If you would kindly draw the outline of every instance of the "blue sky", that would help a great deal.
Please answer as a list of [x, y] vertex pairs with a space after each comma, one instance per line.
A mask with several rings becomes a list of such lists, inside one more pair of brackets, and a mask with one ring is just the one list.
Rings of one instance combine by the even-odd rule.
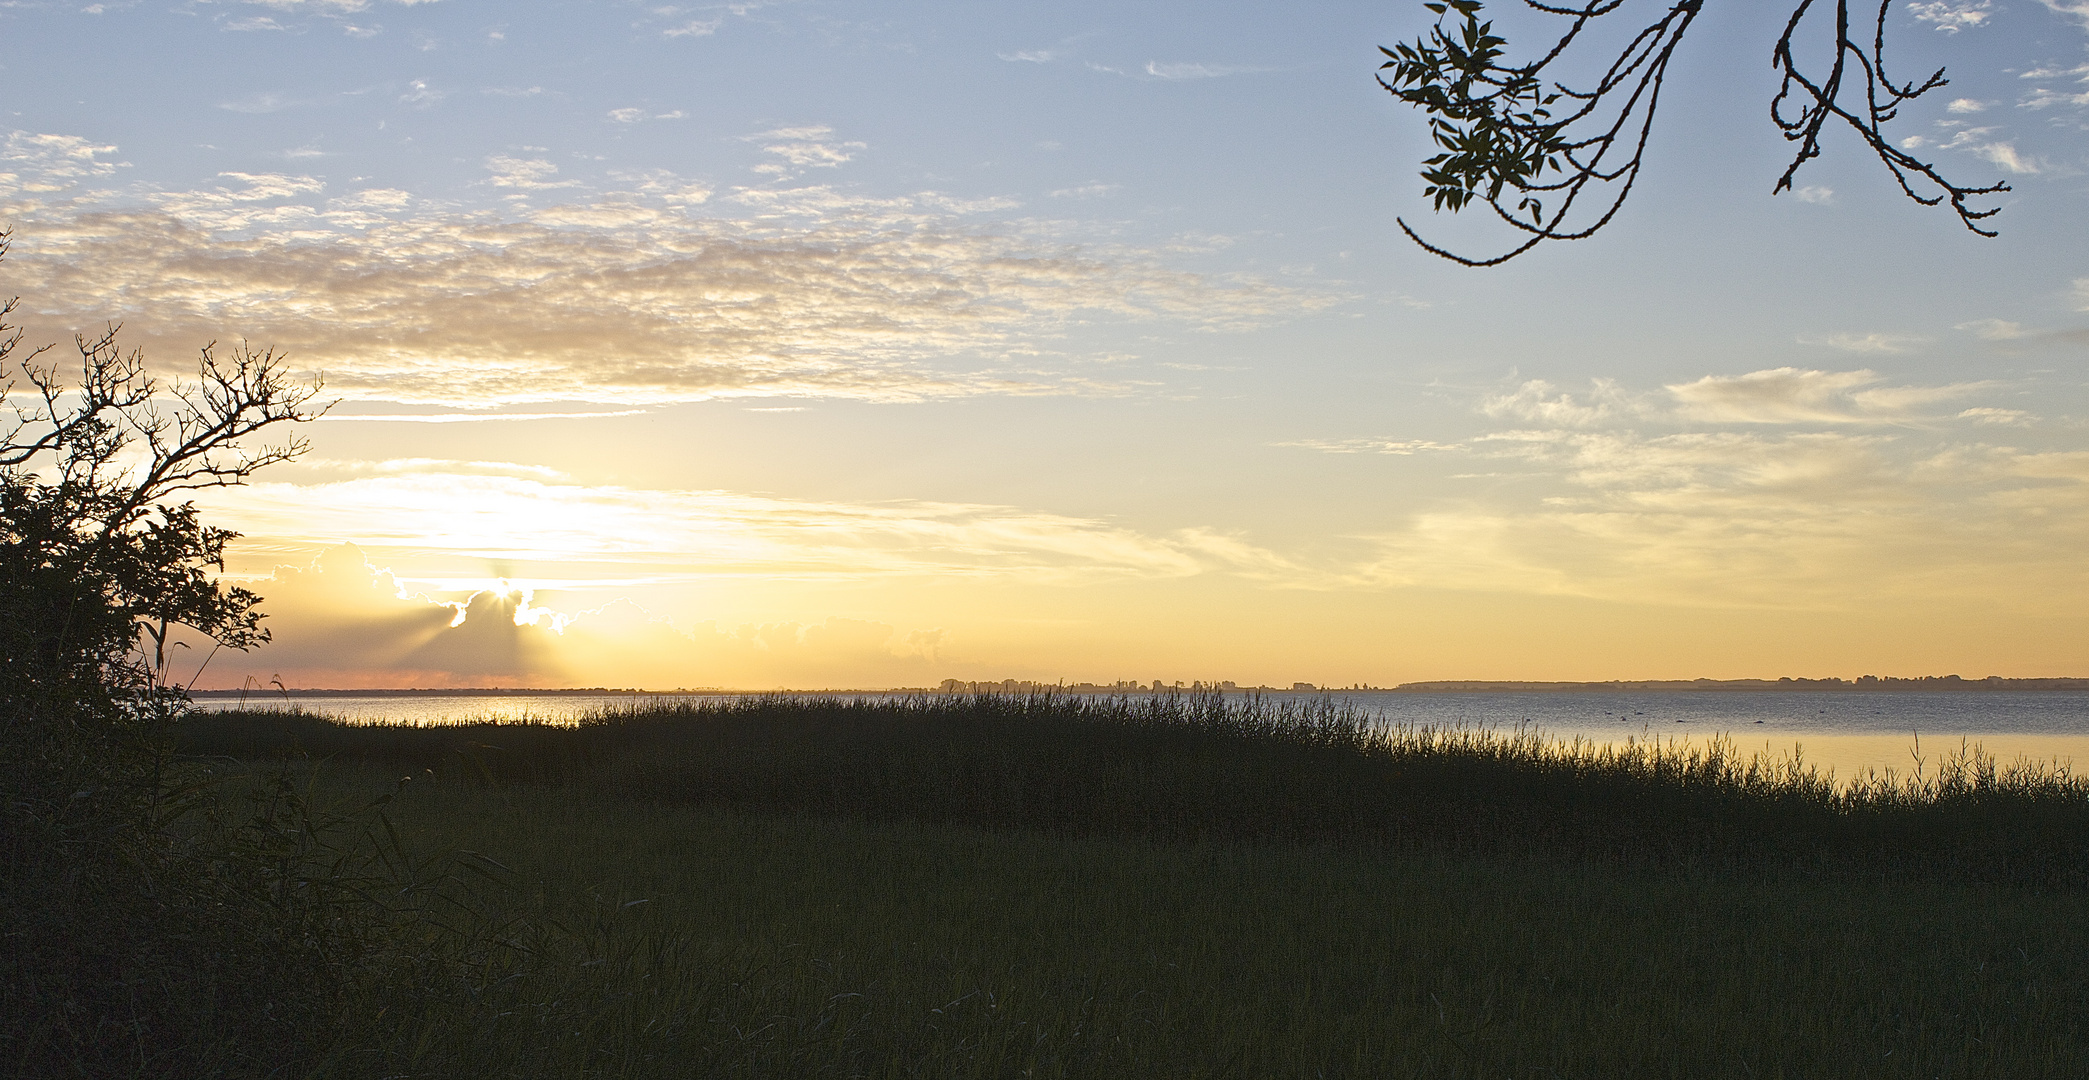
[[[1854, 139], [1835, 139], [1786, 196], [1769, 195], [1788, 152], [1767, 117], [1776, 12], [1714, 3], [1678, 56], [1641, 187], [1611, 229], [1486, 272], [1455, 267], [1408, 244], [1393, 219], [1482, 248], [1501, 238], [1426, 210], [1417, 173], [1424, 123], [1372, 84], [1378, 46], [1425, 30], [1421, 4], [591, 4], [271, 0], [267, 2], [0, 4], [6, 100], [0, 207], [17, 232], [0, 276], [42, 341], [115, 319], [170, 372], [208, 339], [281, 345], [343, 397], [306, 460], [212, 504], [249, 537], [236, 570], [268, 585], [280, 640], [251, 664], [316, 680], [878, 686], [981, 677], [1394, 681], [1406, 678], [2048, 672], [2079, 664], [2089, 484], [2082, 368], [2089, 332], [2084, 120], [2089, 120], [2089, 13], [2072, 0], [1896, 2], [1889, 54], [1905, 78], [1946, 63], [1953, 81], [1889, 129], [1961, 181], [2009, 180], [1993, 241], [1904, 199]], [[342, 658], [328, 640], [446, 603], [464, 620]], [[471, 622], [473, 595], [507, 641], [480, 665], [429, 644]], [[1543, 21], [1506, 11], [1512, 40]]]

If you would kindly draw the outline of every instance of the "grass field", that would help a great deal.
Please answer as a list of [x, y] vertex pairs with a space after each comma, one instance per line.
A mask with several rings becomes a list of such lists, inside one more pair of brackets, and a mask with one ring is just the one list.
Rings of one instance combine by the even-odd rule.
[[963, 698], [879, 703], [785, 700], [598, 717], [578, 727], [351, 728], [300, 715], [193, 716], [177, 733], [186, 754], [243, 787], [287, 768], [314, 801], [356, 805], [415, 778], [382, 809], [397, 842], [367, 815], [345, 817], [332, 847], [346, 852], [365, 826], [379, 849], [451, 855], [405, 875], [443, 879], [392, 946], [405, 960], [364, 966], [326, 1050], [296, 1062], [297, 1074], [346, 1076], [1149, 1077], [2029, 1077], [2082, 1075], [2089, 1052], [2089, 790], [2064, 773], [1962, 760], [1924, 778], [1838, 788], [1799, 768], [1691, 749], [1606, 751], [1455, 732], [1372, 733], [1353, 713], [1186, 699], [1117, 702]]

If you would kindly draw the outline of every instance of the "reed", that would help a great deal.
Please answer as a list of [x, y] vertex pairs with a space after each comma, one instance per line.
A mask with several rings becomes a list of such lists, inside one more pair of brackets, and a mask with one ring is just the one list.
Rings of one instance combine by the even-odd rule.
[[1036, 829], [1069, 835], [1139, 836], [1170, 842], [1346, 843], [1454, 853], [1591, 860], [1619, 865], [1756, 867], [1817, 873], [2078, 887], [2089, 885], [2089, 781], [2051, 763], [2002, 763], [1964, 745], [1923, 771], [1838, 779], [1797, 758], [1738, 753], [1729, 740], [1592, 742], [1549, 740], [1536, 732], [1378, 725], [1369, 714], [1336, 701], [1181, 695], [1110, 697], [1038, 694], [880, 698], [774, 696], [648, 705], [594, 712], [574, 724], [347, 725], [306, 713], [194, 713], [176, 731], [188, 754], [301, 754], [497, 784], [578, 785], [602, 798], [755, 811]]
[[[495, 965], [406, 966], [442, 976], [369, 983], [340, 1026], [332, 1075], [479, 1077], [1422, 1077], [2074, 1077], [2089, 1049], [2089, 923], [2077, 892], [1601, 865], [1579, 862], [1401, 852], [1343, 843], [1159, 842], [1143, 837], [654, 804], [576, 786], [436, 782], [414, 785], [389, 809], [409, 848], [470, 850], [497, 861], [506, 885], [480, 894], [507, 904], [516, 924], [548, 929]], [[379, 790], [390, 774], [356, 766], [329, 771], [344, 789]]]
[[[134, 834], [154, 846], [151, 883], [121, 878], [105, 859], [93, 893], [29, 877], [86, 865], [58, 845], [8, 867], [17, 920], [47, 956], [10, 955], [9, 1000], [36, 1005], [52, 974], [97, 979], [64, 1010], [18, 1010], [0, 1022], [0, 1050], [22, 1075], [395, 1077], [1183, 1077], [2072, 1076], [2089, 1050], [2089, 919], [2082, 904], [2089, 790], [2063, 768], [1994, 762], [1969, 746], [1917, 774], [1836, 779], [1798, 760], [1738, 754], [1729, 742], [1560, 743], [1526, 731], [1381, 727], [1336, 701], [1034, 695], [912, 698], [766, 697], [604, 711], [573, 724], [349, 725], [304, 712], [193, 713], [176, 722], [164, 786], [195, 810]], [[141, 943], [157, 951], [113, 980], [89, 968]], [[141, 977], [157, 981], [150, 1026], [134, 1010]]]

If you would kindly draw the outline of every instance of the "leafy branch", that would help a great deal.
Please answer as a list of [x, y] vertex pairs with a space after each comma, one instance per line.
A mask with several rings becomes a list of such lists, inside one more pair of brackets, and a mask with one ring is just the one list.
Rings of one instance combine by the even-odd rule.
[[[1596, 20], [1620, 11], [1629, 0], [1592, 0], [1580, 6], [1521, 0], [1531, 10], [1571, 20], [1544, 55], [1526, 64], [1505, 63], [1508, 43], [1483, 16], [1481, 0], [1444, 0], [1424, 4], [1439, 17], [1426, 36], [1385, 49], [1378, 81], [1391, 95], [1427, 113], [1437, 153], [1423, 161], [1424, 192], [1435, 210], [1457, 212], [1479, 201], [1524, 238], [1507, 253], [1485, 259], [1464, 256], [1422, 239], [1403, 218], [1398, 223], [1411, 240], [1433, 253], [1467, 266], [1498, 266], [1545, 241], [1586, 239], [1611, 222], [1629, 197], [1643, 165], [1670, 62], [1705, 0], [1678, 0], [1633, 35], [1604, 65], [1600, 77], [1578, 89], [1548, 75], [1550, 67], [1580, 53], [1575, 47]], [[1808, 78], [1793, 55], [1793, 43], [1816, 0], [1798, 0], [1772, 55], [1783, 78], [1771, 112], [1784, 137], [1801, 145], [1772, 193], [1787, 191], [1801, 165], [1820, 154], [1820, 136], [1830, 117], [1842, 120], [1882, 159], [1908, 197], [1927, 206], [1948, 200], [1964, 224], [1980, 235], [1996, 235], [1976, 224], [1999, 208], [1973, 209], [1966, 199], [2009, 191], [2007, 183], [1973, 187], [1955, 184], [1888, 141], [1881, 130], [1903, 104], [1947, 84], [1941, 69], [1920, 83], [1895, 84], [1884, 74], [1885, 19], [1891, 0], [1881, 0], [1868, 46], [1852, 39], [1848, 0], [1837, 0], [1834, 61], [1826, 78]], [[1864, 104], [1856, 109], [1842, 104], [1848, 73], [1854, 69], [1864, 84]]]

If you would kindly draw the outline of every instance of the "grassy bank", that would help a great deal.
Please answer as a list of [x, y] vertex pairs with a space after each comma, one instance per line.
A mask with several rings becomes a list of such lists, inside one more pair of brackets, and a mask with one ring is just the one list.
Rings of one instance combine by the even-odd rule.
[[377, 815], [351, 816], [305, 851], [302, 874], [327, 882], [327, 853], [378, 852], [356, 887], [419, 897], [343, 981], [342, 1026], [291, 1071], [322, 1076], [1181, 1077], [2075, 1076], [2089, 1052], [2089, 890], [2082, 886], [2089, 811], [2084, 785], [2052, 769], [2002, 770], [1968, 757], [1921, 778], [1838, 786], [1801, 767], [1736, 757], [1717, 747], [1603, 749], [1465, 732], [1377, 731], [1337, 706], [1277, 707], [1237, 700], [1004, 698], [880, 701], [773, 699], [598, 715], [577, 726], [350, 727], [298, 714], [194, 715], [176, 730], [188, 760], [227, 779], [225, 799], [295, 787], [310, 804], [363, 804], [417, 777]]

